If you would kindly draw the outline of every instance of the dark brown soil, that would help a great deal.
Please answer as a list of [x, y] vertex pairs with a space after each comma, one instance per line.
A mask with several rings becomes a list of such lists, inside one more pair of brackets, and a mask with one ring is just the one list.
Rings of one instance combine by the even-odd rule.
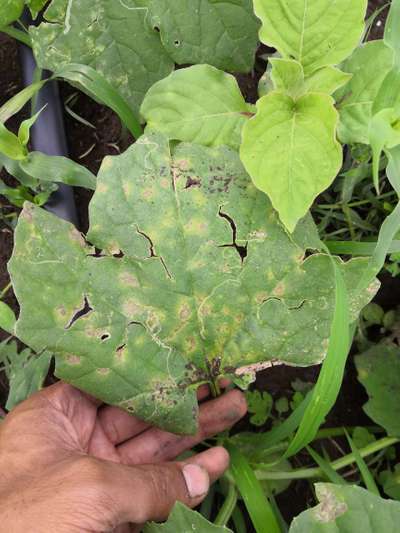
[[[121, 128], [120, 122], [113, 112], [95, 102], [68, 84], [61, 84], [61, 99], [76, 113], [94, 126], [93, 128], [83, 124], [66, 112], [65, 119], [67, 137], [72, 159], [88, 167], [92, 172], [97, 173], [104, 155], [113, 155], [125, 150], [133, 140]], [[343, 384], [339, 398], [327, 421], [327, 426], [353, 426], [371, 423], [361, 409], [366, 400], [364, 389], [358, 383], [352, 357], [350, 357], [347, 367]], [[256, 384], [257, 389], [268, 391], [276, 398], [293, 394], [291, 383], [297, 378], [307, 382], [315, 382], [320, 369], [316, 367], [304, 369], [285, 367], [276, 367], [259, 374]], [[16, 45], [12, 40], [0, 33], [0, 105], [21, 89], [21, 80]], [[278, 502], [285, 519], [289, 521], [309, 505], [313, 505], [313, 495], [308, 482], [296, 482], [282, 495], [278, 497]], [[6, 265], [11, 254], [13, 243], [12, 232], [0, 218], [0, 290], [9, 283]], [[251, 74], [238, 76], [238, 81], [248, 101], [254, 103], [257, 98], [257, 83], [265, 68], [265, 62], [259, 56], [266, 51], [263, 46], [259, 52], [255, 68]], [[387, 309], [397, 306], [400, 299], [400, 281], [386, 276], [377, 301]], [[79, 213], [81, 230], [86, 231], [88, 224], [87, 207], [92, 193], [77, 188], [75, 195]], [[370, 39], [382, 38], [382, 30], [387, 12], [386, 8], [375, 22], [370, 33]], [[387, 4], [386, 0], [369, 1], [369, 15], [377, 8]], [[18, 305], [13, 295], [10, 291], [5, 300], [18, 312]], [[14, 131], [22, 118], [18, 116], [7, 123]], [[16, 209], [7, 205], [4, 198], [0, 197], [0, 204], [9, 212]], [[247, 421], [240, 426], [245, 429], [250, 429]], [[0, 401], [5, 392], [1, 390], [1, 376], [0, 379]], [[5, 339], [5, 333], [0, 330], [0, 340]], [[305, 463], [310, 459], [305, 456]], [[6, 177], [2, 172], [1, 177]]]

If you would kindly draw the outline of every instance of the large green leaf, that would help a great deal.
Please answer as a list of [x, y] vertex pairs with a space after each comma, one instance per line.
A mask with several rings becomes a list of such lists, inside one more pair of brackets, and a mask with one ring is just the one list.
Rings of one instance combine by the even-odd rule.
[[353, 74], [352, 80], [343, 88], [336, 92], [335, 98], [339, 105], [340, 115], [340, 122], [338, 132], [340, 140], [344, 143], [369, 143], [369, 129], [374, 101], [378, 94], [386, 76], [393, 66], [393, 51], [382, 41], [371, 41], [358, 48], [346, 62], [342, 65], [342, 69], [346, 72]]
[[[318, 253], [305, 258], [305, 250], [316, 246], [315, 229], [309, 217], [302, 221], [293, 236], [288, 236], [265, 195], [254, 187], [234, 151], [226, 147], [214, 149], [188, 144], [181, 145], [171, 154], [167, 139], [158, 134], [143, 137], [122, 155], [104, 159], [90, 209], [90, 230], [86, 242], [73, 226], [30, 204], [26, 204], [15, 233], [16, 244], [9, 269], [21, 308], [16, 334], [37, 351], [47, 348], [56, 355], [58, 376], [109, 403], [119, 405], [149, 421], [176, 432], [194, 432], [197, 425], [197, 404], [195, 390], [201, 383], [214, 381], [223, 375], [244, 384], [253, 379], [256, 370], [277, 359], [297, 366], [319, 363], [325, 357], [335, 302], [333, 268], [329, 257]], [[340, 265], [349, 288], [352, 318], [369, 301], [376, 289], [375, 285], [362, 292], [353, 291], [365, 265], [363, 258]]]
[[178, 501], [174, 507], [169, 518], [164, 524], [148, 523], [144, 528], [144, 533], [190, 533], [194, 532], [199, 533], [232, 533], [230, 529], [222, 526], [217, 526], [211, 523], [207, 520], [199, 513], [190, 509]]
[[400, 393], [400, 350], [397, 346], [389, 345], [376, 345], [363, 354], [356, 356], [355, 360], [358, 373], [358, 378], [368, 392], [369, 400], [364, 406], [365, 411], [369, 417], [384, 428], [390, 436], [400, 436], [400, 404], [398, 400]]
[[312, 93], [306, 94], [296, 100], [279, 92], [273, 92], [260, 99], [257, 104], [257, 116], [246, 123], [243, 130], [243, 140], [240, 153], [242, 161], [257, 187], [268, 195], [286, 227], [292, 232], [300, 219], [306, 214], [316, 197], [331, 184], [342, 166], [342, 153], [341, 148], [335, 137], [338, 116], [331, 97], [325, 94]]
[[316, 494], [320, 504], [312, 509], [305, 511], [293, 520], [289, 533], [397, 533], [400, 517], [400, 503], [384, 499], [371, 493], [364, 489], [354, 486], [319, 483], [315, 485]]
[[346, 58], [358, 44], [364, 28], [364, 19], [368, 0], [312, 0], [254, 0], [255, 11], [263, 23], [260, 32], [260, 39], [266, 44], [275, 48], [286, 58], [293, 58], [302, 64], [307, 75], [324, 66], [338, 64]]
[[227, 145], [237, 149], [240, 145], [241, 133], [242, 128], [250, 112], [250, 107], [245, 101], [234, 77], [208, 65], [198, 65], [175, 71], [171, 75], [155, 84], [148, 92], [141, 107], [141, 113], [147, 122], [149, 128], [166, 133], [169, 138], [212, 146]]
[[24, 5], [24, 0], [2, 0], [0, 11], [0, 29], [12, 23], [20, 17], [22, 13]]
[[168, 75], [173, 70], [173, 63], [162, 46], [158, 33], [151, 29], [146, 22], [147, 9], [138, 7], [134, 0], [127, 0], [123, 2], [115, 2], [107, 0], [54, 0], [46, 12], [46, 21], [36, 28], [30, 28], [35, 56], [39, 66], [55, 71], [71, 63], [77, 63], [91, 66], [106, 78], [114, 88], [118, 89], [132, 107], [137, 112], [146, 91], [157, 81]]
[[152, 0], [149, 4], [149, 13], [151, 25], [160, 31], [162, 43], [175, 62], [179, 64], [193, 64], [206, 63], [225, 70], [247, 72], [251, 70], [254, 63], [255, 53], [258, 43], [258, 35], [259, 23], [253, 12], [252, 0]]

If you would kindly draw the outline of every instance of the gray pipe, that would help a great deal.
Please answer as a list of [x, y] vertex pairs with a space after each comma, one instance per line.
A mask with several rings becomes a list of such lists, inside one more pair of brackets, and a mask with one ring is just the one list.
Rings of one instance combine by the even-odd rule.
[[[63, 116], [63, 112], [60, 100], [57, 82], [53, 81], [47, 83], [38, 94], [35, 112], [47, 104], [47, 106], [41, 114], [31, 130], [31, 142], [33, 150], [42, 152], [48, 155], [63, 156], [68, 157], [68, 151]], [[49, 211], [62, 218], [73, 223], [78, 228], [78, 217], [73, 192], [73, 188], [64, 184], [59, 184], [58, 190], [53, 193], [45, 207]], [[19, 47], [19, 53], [22, 70], [23, 83], [26, 87], [32, 83], [36, 66], [35, 60], [31, 49], [22, 44]], [[43, 78], [48, 77], [50, 73], [44, 72]]]

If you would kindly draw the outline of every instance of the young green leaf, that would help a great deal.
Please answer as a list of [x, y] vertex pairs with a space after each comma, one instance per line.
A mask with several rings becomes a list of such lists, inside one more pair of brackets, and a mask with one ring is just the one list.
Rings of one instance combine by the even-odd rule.
[[25, 158], [27, 154], [26, 148], [21, 142], [15, 134], [10, 131], [0, 122], [0, 152], [4, 154], [7, 157], [14, 160], [21, 160]]
[[40, 11], [44, 8], [47, 3], [47, 0], [25, 0], [26, 5], [28, 6], [30, 10], [33, 17], [33, 18], [37, 18], [36, 17]]
[[400, 436], [400, 406], [396, 398], [400, 391], [400, 351], [398, 347], [390, 345], [376, 345], [366, 352], [355, 357], [355, 361], [358, 373], [358, 379], [367, 390], [369, 397], [369, 401], [364, 405], [363, 409], [372, 420], [382, 426], [390, 436]]
[[252, 0], [201, 0], [194, 2], [190, 0], [151, 0], [149, 4], [149, 19], [151, 26], [159, 30], [162, 43], [169, 54], [177, 64], [199, 64], [206, 63], [224, 70], [240, 72], [249, 72], [253, 67], [258, 40], [259, 23], [253, 12]]
[[328, 66], [317, 70], [305, 79], [305, 92], [322, 92], [330, 95], [349, 82], [353, 78], [351, 73], [344, 72], [332, 66]]
[[30, 130], [31, 128], [35, 123], [45, 106], [41, 109], [31, 117], [30, 118], [23, 121], [20, 125], [18, 132], [18, 138], [22, 145], [26, 147], [28, 144], [30, 137]]
[[7, 26], [11, 24], [20, 17], [23, 11], [24, 5], [24, 0], [2, 0], [0, 12], [0, 29]]
[[342, 64], [342, 69], [346, 72], [354, 75], [346, 86], [335, 93], [334, 97], [338, 103], [340, 114], [340, 121], [338, 132], [340, 140], [344, 143], [360, 143], [369, 144], [369, 131], [373, 105], [384, 80], [393, 65], [393, 51], [382, 41], [371, 41], [356, 49], [350, 58]]
[[384, 40], [387, 45], [391, 47], [395, 54], [395, 66], [400, 67], [400, 0], [392, 0], [388, 16], [385, 27]]
[[400, 108], [398, 113], [393, 107], [389, 109], [384, 109], [373, 116], [370, 123], [369, 142], [371, 146], [373, 157], [373, 178], [376, 191], [379, 195], [379, 181], [380, 159], [384, 149], [390, 149], [394, 148], [400, 144]]
[[300, 514], [292, 523], [289, 533], [302, 533], [355, 532], [372, 533], [382, 532], [389, 533], [397, 533], [400, 516], [400, 503], [384, 499], [373, 494], [364, 489], [354, 486], [317, 483], [315, 487], [319, 505]]
[[0, 122], [4, 123], [10, 118], [21, 110], [29, 100], [31, 100], [43, 86], [46, 82], [45, 80], [32, 84], [26, 87], [4, 103], [0, 108]]
[[81, 165], [67, 158], [60, 156], [49, 156], [40, 152], [31, 152], [24, 160], [20, 161], [20, 167], [23, 172], [36, 179], [42, 181], [61, 182], [73, 186], [77, 186], [94, 190], [96, 187], [96, 178], [91, 172]]
[[325, 94], [309, 93], [295, 100], [285, 94], [274, 92], [258, 100], [256, 116], [244, 125], [240, 156], [255, 185], [269, 196], [274, 207], [278, 211], [281, 220], [289, 231], [293, 232], [298, 222], [308, 211], [316, 197], [330, 185], [341, 168], [342, 160], [342, 150], [335, 138], [338, 116], [331, 97]]
[[16, 318], [14, 313], [12, 309], [4, 302], [0, 300], [0, 329], [2, 329], [13, 336], [16, 322]]
[[292, 0], [285, 2], [278, 0], [254, 0], [255, 12], [262, 22], [260, 33], [260, 38], [262, 42], [277, 49], [284, 58], [292, 58], [302, 63], [306, 76], [320, 68], [329, 65], [336, 65], [343, 61], [354, 49], [360, 41], [364, 27], [364, 21], [367, 5], [367, 0], [320, 0], [314, 3], [307, 0]]
[[143, 530], [144, 533], [184, 533], [188, 532], [205, 533], [232, 533], [231, 530], [223, 526], [217, 526], [205, 519], [202, 515], [195, 511], [190, 509], [177, 501], [167, 521], [163, 524], [159, 524], [152, 522], [146, 524]]
[[136, 113], [147, 90], [157, 81], [168, 75], [173, 69], [173, 62], [161, 44], [158, 33], [150, 28], [146, 22], [147, 9], [137, 7], [134, 0], [128, 3], [99, 0], [76, 0], [70, 3], [63, 0], [53, 0], [46, 12], [45, 18], [48, 22], [41, 23], [37, 28], [29, 27], [36, 61], [40, 67], [55, 71], [71, 63], [87, 65], [100, 73], [121, 94]]
[[242, 127], [251, 114], [249, 105], [245, 102], [236, 80], [233, 76], [207, 65], [197, 65], [186, 69], [177, 70], [169, 76], [154, 85], [147, 94], [141, 108], [141, 113], [147, 122], [149, 128], [165, 133], [169, 138], [183, 141], [194, 142], [208, 146], [227, 145], [237, 150], [240, 144]]
[[[196, 432], [197, 403], [195, 390], [202, 382], [213, 382], [224, 374], [239, 383], [253, 379], [255, 371], [276, 359], [296, 365], [308, 365], [322, 361], [325, 355], [335, 303], [333, 270], [329, 258], [321, 253], [304, 258], [313, 223], [302, 223], [294, 235], [289, 238], [265, 195], [255, 189], [241, 165], [237, 154], [228, 148], [213, 149], [183, 143], [171, 153], [168, 139], [158, 134], [143, 137], [122, 155], [104, 159], [90, 209], [90, 230], [87, 240], [102, 251], [100, 258], [71, 225], [36, 207], [27, 204], [20, 219], [15, 236], [16, 244], [9, 268], [21, 309], [17, 330], [18, 336], [38, 352], [45, 348], [55, 352], [59, 376], [109, 403], [119, 405], [149, 421], [176, 432]], [[365, 261], [357, 260], [340, 266], [351, 288], [365, 266]], [[369, 301], [376, 289], [370, 287], [362, 293], [350, 293], [353, 317]]]
[[304, 72], [301, 64], [297, 61], [280, 58], [270, 58], [268, 62], [272, 65], [271, 78], [275, 89], [286, 93], [294, 98], [304, 93]]

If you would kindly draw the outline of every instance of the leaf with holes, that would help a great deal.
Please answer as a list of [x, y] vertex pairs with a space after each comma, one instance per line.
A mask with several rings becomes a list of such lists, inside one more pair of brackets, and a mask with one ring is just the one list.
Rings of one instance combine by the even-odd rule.
[[[256, 371], [278, 360], [295, 365], [313, 365], [323, 360], [326, 352], [335, 301], [333, 268], [329, 257], [318, 253], [305, 258], [305, 251], [318, 245], [315, 227], [309, 217], [301, 221], [294, 235], [289, 237], [265, 195], [254, 188], [236, 153], [227, 147], [211, 148], [182, 143], [171, 152], [168, 140], [159, 133], [141, 138], [121, 156], [105, 158], [98, 177], [96, 192], [90, 205], [90, 229], [86, 239], [70, 224], [31, 204], [26, 204], [15, 232], [15, 247], [9, 269], [21, 310], [16, 329], [18, 337], [39, 352], [46, 348], [56, 355], [56, 375], [108, 403], [118, 405], [148, 421], [174, 432], [191, 433], [196, 431], [198, 410], [195, 390], [203, 383], [213, 383], [222, 375], [244, 386], [252, 380]], [[355, 292], [356, 282], [366, 263], [362, 258], [341, 265], [349, 288], [353, 319], [376, 292], [376, 283], [361, 293]]]
[[359, 43], [364, 27], [364, 21], [367, 5], [367, 0], [322, 0], [315, 1], [305, 0], [292, 0], [288, 1], [276, 0], [254, 0], [254, 10], [263, 23], [260, 32], [260, 38], [262, 42], [277, 49], [284, 58], [292, 58], [302, 63], [306, 76], [320, 68], [329, 65], [337, 65], [347, 57]]
[[149, 4], [149, 17], [151, 25], [160, 31], [162, 43], [171, 57], [179, 64], [186, 64], [207, 63], [221, 69], [242, 72], [247, 72], [252, 69], [258, 44], [258, 35], [259, 23], [253, 12], [252, 0], [173, 0], [152, 0]]
[[146, 22], [147, 9], [139, 6], [144, 3], [131, 0], [123, 2], [113, 2], [105, 0], [53, 0], [45, 15], [46, 21], [36, 28], [30, 28], [34, 53], [39, 67], [56, 71], [69, 63], [77, 63], [91, 66], [106, 78], [115, 89], [119, 90], [136, 113], [147, 90], [157, 81], [168, 75], [173, 69], [173, 63], [161, 44], [158, 33], [150, 28]]
[[260, 98], [257, 104], [257, 114], [244, 125], [240, 154], [242, 161], [257, 187], [267, 194], [288, 230], [292, 232], [301, 218], [305, 216], [316, 197], [330, 185], [341, 168], [342, 160], [342, 150], [335, 138], [338, 116], [332, 99], [329, 95], [320, 93], [308, 93], [296, 99], [277, 91]]

